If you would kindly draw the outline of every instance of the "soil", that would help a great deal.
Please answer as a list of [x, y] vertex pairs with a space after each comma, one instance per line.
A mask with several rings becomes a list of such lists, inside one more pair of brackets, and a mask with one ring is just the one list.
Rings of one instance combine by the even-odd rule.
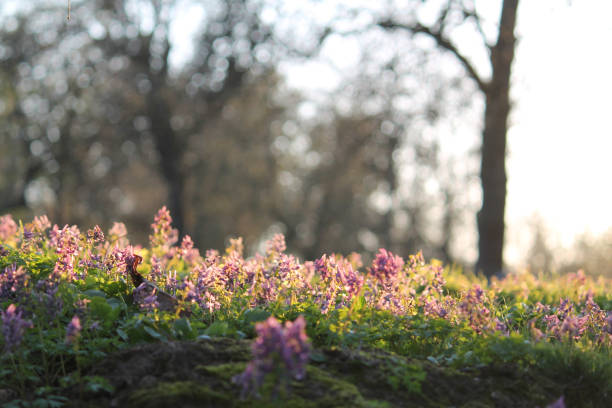
[[[113, 392], [103, 391], [78, 393], [70, 389], [70, 406], [81, 407], [312, 407], [507, 407], [544, 407], [563, 395], [563, 386], [535, 372], [509, 365], [460, 370], [436, 365], [429, 361], [415, 360], [377, 350], [349, 350], [333, 349], [314, 350], [304, 381], [291, 380], [287, 387], [276, 387], [273, 378], [267, 379], [258, 397], [240, 398], [240, 387], [232, 382], [232, 377], [242, 372], [250, 358], [250, 341], [225, 338], [212, 338], [190, 342], [172, 342], [144, 344], [116, 352], [83, 374], [104, 377], [113, 387]], [[595, 401], [575, 401], [571, 406], [598, 407]]]

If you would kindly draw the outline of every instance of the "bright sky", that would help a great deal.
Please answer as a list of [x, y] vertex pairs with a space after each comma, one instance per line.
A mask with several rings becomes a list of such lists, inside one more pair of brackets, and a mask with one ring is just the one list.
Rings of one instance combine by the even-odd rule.
[[611, 50], [612, 28], [608, 17], [612, 14], [612, 1], [587, 0], [575, 1], [568, 5], [566, 1], [523, 1], [520, 7], [519, 30], [521, 40], [516, 58], [514, 85], [515, 110], [509, 135], [509, 188], [507, 222], [510, 226], [508, 259], [519, 256], [524, 238], [525, 219], [534, 213], [539, 213], [562, 245], [568, 245], [575, 235], [587, 231], [601, 233], [612, 226], [612, 191], [608, 177], [612, 174], [612, 125], [610, 112], [612, 93], [612, 54]]
[[[608, 178], [612, 172], [612, 123], [609, 112], [612, 95], [612, 54], [611, 50], [612, 28], [608, 18], [612, 13], [612, 1], [592, 0], [573, 1], [561, 0], [534, 1], [522, 0], [519, 9], [517, 33], [520, 39], [514, 64], [513, 91], [514, 108], [508, 137], [509, 159], [507, 165], [509, 179], [506, 223], [508, 224], [506, 259], [509, 263], [523, 262], [532, 239], [532, 231], [529, 226], [536, 214], [543, 220], [551, 236], [551, 244], [569, 247], [576, 235], [587, 231], [598, 234], [612, 227], [612, 189], [608, 187]], [[319, 64], [301, 64], [288, 71], [290, 83], [299, 87], [318, 87], [324, 89], [334, 83], [336, 73]], [[338, 64], [350, 65], [355, 44], [349, 42], [330, 47], [329, 56], [336, 53]], [[482, 0], [477, 2], [481, 11], [495, 22], [499, 16], [499, 1]], [[471, 124], [467, 123], [462, 132], [480, 132]], [[462, 43], [458, 44], [464, 53], [470, 54], [470, 49]], [[473, 139], [467, 135], [465, 148], [469, 148]]]

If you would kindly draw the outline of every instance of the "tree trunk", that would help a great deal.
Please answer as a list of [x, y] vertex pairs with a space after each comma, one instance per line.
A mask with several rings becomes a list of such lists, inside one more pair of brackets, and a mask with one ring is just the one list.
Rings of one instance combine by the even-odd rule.
[[183, 148], [179, 137], [170, 125], [170, 118], [171, 112], [159, 91], [159, 84], [154, 83], [154, 87], [157, 86], [148, 100], [147, 106], [156, 148], [160, 158], [160, 167], [161, 173], [166, 181], [168, 188], [168, 205], [173, 221], [173, 226], [178, 230], [180, 234], [185, 234], [185, 225], [183, 201], [185, 186], [185, 180], [182, 168]]
[[497, 43], [491, 50], [492, 78], [485, 90], [485, 98], [486, 102], [481, 157], [482, 206], [477, 217], [479, 240], [479, 257], [475, 270], [482, 272], [489, 278], [502, 273], [503, 267], [503, 252], [505, 227], [504, 223], [507, 179], [505, 166], [508, 119], [510, 111], [510, 85], [511, 69], [516, 41], [514, 33], [516, 22], [516, 16], [519, 0], [504, 0], [502, 10]]

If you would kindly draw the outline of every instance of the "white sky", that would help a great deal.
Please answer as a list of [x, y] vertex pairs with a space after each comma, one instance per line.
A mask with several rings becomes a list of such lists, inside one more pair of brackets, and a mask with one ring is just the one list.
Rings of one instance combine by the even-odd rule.
[[612, 77], [612, 25], [609, 18], [612, 13], [612, 0], [584, 0], [571, 2], [546, 0], [542, 1], [523, 1], [520, 10], [518, 28], [521, 41], [517, 50], [513, 93], [516, 105], [508, 140], [510, 153], [508, 165], [509, 183], [507, 222], [509, 226], [509, 258], [519, 257], [525, 245], [525, 219], [538, 212], [562, 245], [568, 245], [576, 235], [586, 231], [601, 233], [612, 226], [612, 190], [609, 178], [612, 174], [612, 126], [611, 119]]
[[[597, 234], [612, 227], [612, 193], [608, 179], [612, 174], [612, 102], [612, 25], [609, 20], [612, 13], [612, 0], [543, 0], [535, 1], [523, 0], [519, 8], [517, 32], [519, 39], [513, 70], [513, 94], [514, 107], [508, 139], [509, 158], [507, 164], [508, 176], [506, 260], [511, 263], [523, 262], [532, 239], [530, 225], [536, 215], [545, 222], [553, 245], [569, 247], [576, 236], [586, 231]], [[337, 79], [337, 72], [317, 63], [308, 63], [286, 68], [290, 84], [309, 89], [329, 89]], [[347, 69], [353, 61], [355, 43], [329, 45], [328, 57], [335, 54], [337, 64]], [[482, 12], [494, 22], [499, 18], [499, 1], [482, 0], [477, 2]], [[479, 53], [460, 42], [460, 50], [471, 56]], [[467, 136], [465, 143], [468, 149], [474, 139]], [[461, 132], [470, 131], [471, 122]], [[479, 132], [478, 128], [471, 127], [473, 132]]]

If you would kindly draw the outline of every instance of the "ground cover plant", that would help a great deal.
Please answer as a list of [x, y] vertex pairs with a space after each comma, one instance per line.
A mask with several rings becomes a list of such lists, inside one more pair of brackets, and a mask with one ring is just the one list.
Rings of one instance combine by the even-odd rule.
[[202, 254], [187, 235], [180, 240], [167, 210], [163, 207], [154, 218], [148, 247], [130, 245], [124, 225], [117, 222], [106, 234], [97, 226], [83, 233], [75, 226], [52, 226], [47, 217], [37, 217], [30, 223], [17, 222], [7, 215], [0, 217], [0, 310], [1, 316], [0, 401], [5, 407], [116, 406], [267, 406], [390, 407], [401, 406], [602, 407], [612, 398], [612, 290], [610, 281], [585, 275], [581, 271], [565, 276], [514, 275], [490, 282], [442, 265], [434, 260], [427, 263], [419, 253], [405, 259], [382, 248], [367, 267], [358, 255], [329, 254], [305, 263], [287, 253], [283, 236], [277, 235], [267, 243], [265, 252], [245, 258], [241, 239], [232, 240], [223, 254], [211, 249]]

